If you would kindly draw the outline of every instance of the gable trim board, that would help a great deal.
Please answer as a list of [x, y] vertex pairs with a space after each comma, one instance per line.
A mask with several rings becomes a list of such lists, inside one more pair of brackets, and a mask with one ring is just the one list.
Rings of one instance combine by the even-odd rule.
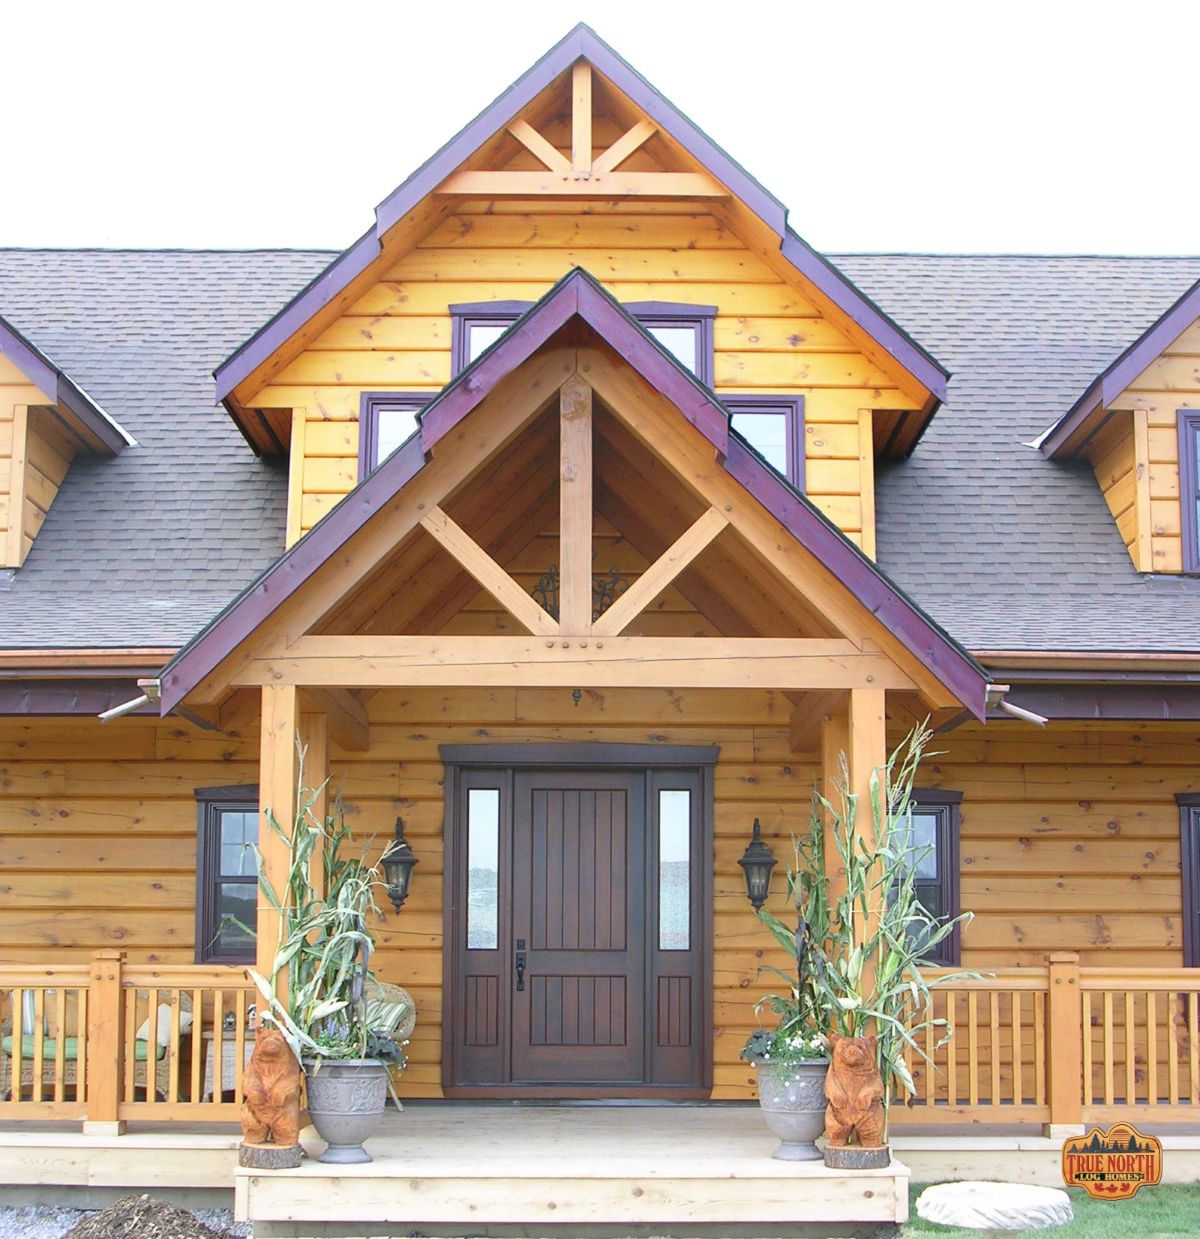
[[420, 429], [300, 541], [271, 566], [164, 668], [161, 678], [161, 710], [165, 716], [222, 663], [420, 472], [433, 448], [495, 388], [573, 318], [584, 321], [711, 443], [726, 472], [744, 487], [813, 556], [958, 700], [978, 718], [984, 715], [987, 675], [969, 654], [906, 596], [802, 495], [771, 469], [729, 429], [728, 415], [718, 399], [677, 362], [591, 277], [578, 269], [571, 272], [433, 400], [420, 415]]
[[[235, 390], [274, 355], [284, 348], [320, 313], [382, 256], [384, 236], [429, 196], [479, 148], [581, 58], [590, 63], [742, 202], [777, 238], [781, 255], [795, 271], [882, 349], [892, 362], [915, 380], [928, 395], [917, 435], [945, 397], [949, 372], [839, 270], [788, 227], [786, 207], [664, 97], [586, 25], [580, 24], [376, 207], [375, 224], [214, 371], [217, 400], [225, 405], [256, 452], [278, 450], [274, 434], [259, 415], [257, 437]], [[906, 454], [915, 445], [917, 434], [904, 444]]]
[[1197, 281], [1140, 336], [1129, 345], [1089, 386], [1070, 409], [1043, 434], [1037, 445], [1044, 456], [1053, 460], [1068, 459], [1079, 454], [1103, 427], [1109, 419], [1095, 416], [1105, 409], [1180, 335], [1200, 316], [1200, 281]]
[[135, 444], [135, 440], [56, 364], [4, 318], [0, 316], [0, 356], [6, 357], [51, 401], [65, 427], [85, 450], [112, 456]]

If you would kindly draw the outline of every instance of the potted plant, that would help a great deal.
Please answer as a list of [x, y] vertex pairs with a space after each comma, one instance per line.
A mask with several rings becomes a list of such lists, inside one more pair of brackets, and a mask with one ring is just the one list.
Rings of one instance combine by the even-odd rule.
[[[367, 916], [378, 913], [374, 892], [382, 883], [379, 865], [368, 866], [365, 854], [345, 855], [351, 839], [340, 801], [323, 822], [312, 811], [321, 790], [303, 787], [303, 752], [301, 748], [298, 810], [289, 833], [268, 810], [267, 827], [288, 846], [289, 863], [285, 887], [278, 892], [264, 872], [261, 853], [255, 847], [260, 889], [279, 915], [279, 939], [269, 978], [251, 969], [251, 975], [267, 1003], [270, 1018], [278, 1025], [305, 1071], [309, 1116], [328, 1147], [318, 1161], [348, 1163], [372, 1161], [361, 1145], [377, 1127], [386, 1104], [390, 1065], [404, 1065], [403, 1047], [385, 1031], [399, 1026], [405, 1011], [381, 1010], [381, 1003], [364, 997], [374, 939], [367, 927]], [[313, 865], [320, 864], [322, 880], [319, 886], [312, 879]]]
[[[915, 1094], [915, 1087], [905, 1056], [907, 1049], [933, 1067], [923, 1043], [927, 1030], [937, 1030], [936, 1048], [946, 1044], [954, 1032], [945, 1019], [934, 1018], [932, 988], [941, 982], [978, 975], [968, 971], [929, 977], [924, 971], [931, 951], [971, 916], [970, 912], [943, 921], [931, 916], [916, 896], [915, 881], [924, 850], [913, 846], [912, 793], [917, 769], [933, 734], [922, 724], [901, 743], [882, 770], [871, 773], [869, 792], [873, 831], [867, 838], [856, 827], [860, 799], [849, 791], [844, 759], [837, 806], [817, 795], [808, 839], [798, 850], [808, 867], [800, 885], [828, 889], [824, 818], [837, 853], [838, 883], [835, 899], [812, 899], [823, 920], [820, 957], [813, 974], [829, 1019], [827, 1030], [837, 1052], [829, 1078], [830, 1124], [825, 1163], [842, 1168], [888, 1165], [887, 1114], [898, 1093]], [[873, 1100], [878, 1120], [863, 1120], [856, 1130], [872, 1129], [870, 1145], [846, 1133], [845, 1114], [836, 1113], [842, 1097], [834, 1083], [843, 1050], [852, 1057], [846, 1061], [848, 1087], [859, 1094], [849, 1110], [864, 1114], [863, 1052], [873, 1057]]]
[[764, 907], [757, 913], [797, 965], [792, 975], [770, 964], [762, 970], [775, 973], [788, 986], [786, 993], [765, 995], [755, 1006], [756, 1015], [769, 1008], [779, 1020], [775, 1029], [758, 1029], [749, 1036], [740, 1057], [756, 1066], [759, 1104], [769, 1128], [782, 1141], [772, 1156], [781, 1160], [818, 1160], [822, 1156], [815, 1143], [825, 1126], [824, 1084], [829, 1063], [826, 1030], [829, 1024], [828, 993], [818, 975], [822, 959], [820, 943], [827, 927], [824, 881], [816, 880], [805, 843], [795, 842], [795, 867], [788, 870], [788, 895], [797, 912], [796, 926], [786, 924]]

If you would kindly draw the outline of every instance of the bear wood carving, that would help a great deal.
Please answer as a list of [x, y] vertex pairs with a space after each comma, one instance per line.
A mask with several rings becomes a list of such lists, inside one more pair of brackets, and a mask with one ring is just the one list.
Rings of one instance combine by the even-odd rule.
[[830, 1145], [841, 1147], [849, 1146], [853, 1135], [857, 1134], [858, 1145], [864, 1148], [881, 1148], [884, 1142], [883, 1084], [875, 1061], [877, 1037], [873, 1036], [851, 1038], [832, 1033], [829, 1037], [832, 1059], [825, 1082], [826, 1110], [826, 1132]]
[[[251, 1164], [261, 1167], [299, 1165], [300, 1067], [284, 1036], [277, 1028], [260, 1025], [252, 1055], [243, 1075], [243, 1103], [241, 1120], [243, 1136], [242, 1165]], [[255, 1154], [246, 1146], [265, 1146], [280, 1153], [278, 1157], [247, 1161], [246, 1156]]]

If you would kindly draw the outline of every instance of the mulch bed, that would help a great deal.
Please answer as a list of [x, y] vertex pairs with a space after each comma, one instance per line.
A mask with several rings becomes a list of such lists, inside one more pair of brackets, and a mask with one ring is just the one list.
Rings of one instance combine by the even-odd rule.
[[230, 1232], [207, 1225], [183, 1208], [145, 1196], [131, 1195], [118, 1200], [111, 1205], [84, 1218], [65, 1235], [62, 1239], [237, 1239]]

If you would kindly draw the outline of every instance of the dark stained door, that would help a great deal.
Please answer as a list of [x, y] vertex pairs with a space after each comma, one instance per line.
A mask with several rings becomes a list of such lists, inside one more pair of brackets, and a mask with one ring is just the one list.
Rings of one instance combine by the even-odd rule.
[[512, 1012], [512, 1084], [644, 1082], [645, 984], [645, 775], [622, 772], [517, 772], [514, 782], [512, 925], [515, 982]]
[[599, 763], [582, 766], [449, 766], [447, 957], [444, 1024], [444, 1086], [451, 1096], [588, 1097], [704, 1096], [711, 1085], [711, 768], [622, 768]]

